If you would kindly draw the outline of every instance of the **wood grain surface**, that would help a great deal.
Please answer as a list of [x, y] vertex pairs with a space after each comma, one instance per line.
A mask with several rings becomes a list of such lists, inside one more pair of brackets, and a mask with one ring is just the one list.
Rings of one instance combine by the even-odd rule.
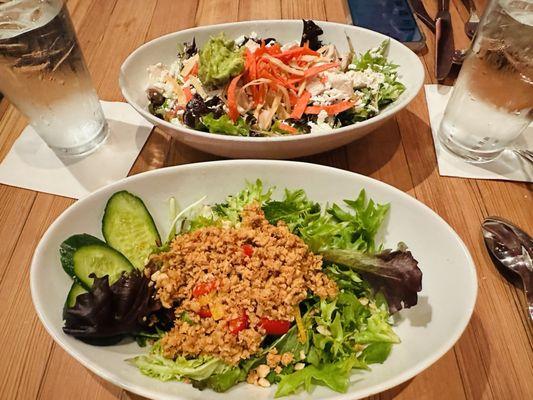
[[[533, 232], [532, 186], [521, 183], [461, 179], [438, 176], [425, 98], [423, 90], [408, 107], [383, 127], [363, 139], [333, 151], [303, 159], [308, 162], [334, 166], [370, 176], [397, 187], [431, 207], [457, 231], [470, 250], [476, 263], [479, 282], [479, 296], [471, 322], [454, 348], [427, 370], [404, 384], [371, 398], [376, 399], [533, 399], [533, 338], [530, 324], [524, 311], [525, 303], [517, 282], [504, 279], [493, 266], [481, 240], [480, 223], [487, 215], [499, 215], [516, 222], [529, 232]], [[92, 375], [53, 342], [38, 320], [31, 302], [29, 286], [29, 266], [34, 249], [47, 228], [74, 200], [12, 187], [0, 185], [0, 368], [0, 399], [95, 399], [140, 399]], [[301, 18], [347, 22], [347, 8], [344, 0], [69, 0], [68, 4], [83, 51], [99, 95], [103, 100], [122, 100], [118, 85], [119, 67], [128, 54], [143, 43], [164, 34], [193, 26], [252, 19]], [[216, 159], [212, 156], [175, 142], [155, 128], [131, 170], [131, 174], [161, 167]], [[5, 98], [0, 101], [0, 160], [7, 153], [27, 122]], [[450, 9], [453, 21], [456, 48], [467, 47], [468, 41], [463, 32], [463, 24], [469, 15], [461, 0], [453, 0]], [[426, 83], [434, 83], [434, 36], [423, 26], [428, 48], [420, 54], [426, 70]], [[437, 0], [425, 0], [428, 13], [435, 15]], [[483, 9], [485, 1], [475, 0], [479, 10]]]

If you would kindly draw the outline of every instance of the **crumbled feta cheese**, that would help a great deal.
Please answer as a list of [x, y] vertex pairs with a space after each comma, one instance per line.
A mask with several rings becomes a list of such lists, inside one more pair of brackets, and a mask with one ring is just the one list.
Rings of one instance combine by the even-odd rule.
[[183, 66], [181, 60], [177, 60], [171, 64], [169, 70], [169, 74], [175, 78], [177, 78], [180, 74], [180, 72]]
[[328, 117], [328, 115], [326, 111], [325, 110], [321, 110], [318, 115], [317, 117], [317, 121], [316, 123], [310, 122], [308, 122], [308, 126], [312, 127], [311, 128], [311, 133], [322, 133], [333, 130], [333, 128], [325, 121]]
[[252, 53], [253, 53], [261, 46], [254, 41], [250, 39], [246, 42], [245, 47]]
[[[311, 101], [320, 105], [326, 105], [349, 99], [353, 97], [353, 85], [351, 77], [344, 73], [336, 70], [334, 71], [327, 71], [321, 74], [317, 77], [308, 81], [306, 88], [311, 94]], [[323, 83], [320, 79], [320, 77], [325, 78]]]
[[152, 87], [161, 91], [164, 97], [173, 99], [176, 98], [176, 94], [174, 92], [174, 85], [168, 80], [176, 80], [171, 75], [166, 65], [161, 63], [157, 63], [148, 67], [147, 69], [149, 73], [148, 82], [149, 80], [149, 87]]
[[245, 35], [242, 35], [238, 37], [234, 40], [236, 45], [240, 46], [244, 43], [246, 39]]
[[317, 116], [317, 123], [319, 124], [324, 123], [326, 119], [328, 116], [327, 112], [325, 110], [321, 110]]
[[182, 124], [178, 118], [172, 118], [170, 121], [170, 123], [175, 125], [182, 126]]
[[365, 69], [367, 70], [361, 71], [355, 71], [351, 69], [346, 73], [352, 81], [354, 88], [359, 88], [368, 87], [374, 90], [378, 90], [381, 83], [383, 83], [385, 78], [383, 73], [376, 72], [369, 68]]
[[250, 35], [249, 34], [249, 38], [253, 39], [257, 39], [258, 35], [255, 31], [252, 31]]
[[321, 82], [319, 78], [315, 77], [307, 81], [306, 87], [305, 89], [310, 93], [312, 97], [320, 95], [326, 88], [325, 84]]
[[164, 83], [169, 73], [167, 68], [164, 64], [160, 63], [155, 64], [151, 65], [147, 68], [147, 70], [149, 74], [149, 83], [151, 84], [160, 83]]

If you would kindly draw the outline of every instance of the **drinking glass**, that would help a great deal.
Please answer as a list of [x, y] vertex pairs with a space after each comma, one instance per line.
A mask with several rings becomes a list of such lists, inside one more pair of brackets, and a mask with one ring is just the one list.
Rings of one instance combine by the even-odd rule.
[[487, 5], [471, 49], [464, 62], [442, 120], [438, 133], [439, 140], [446, 149], [463, 159], [473, 162], [488, 162], [499, 156], [528, 126], [533, 118], [533, 0], [491, 0]]
[[50, 148], [61, 156], [82, 155], [92, 151], [106, 139], [108, 130], [106, 121], [82, 55], [70, 17], [63, 0], [0, 0], [0, 91], [29, 119], [30, 123]]

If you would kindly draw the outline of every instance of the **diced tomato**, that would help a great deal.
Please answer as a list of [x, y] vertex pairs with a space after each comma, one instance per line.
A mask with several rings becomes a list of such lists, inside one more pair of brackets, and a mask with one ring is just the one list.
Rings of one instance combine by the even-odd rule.
[[198, 315], [202, 318], [208, 318], [212, 316], [212, 314], [209, 308], [207, 307], [203, 307], [198, 311]]
[[250, 244], [243, 244], [241, 248], [243, 252], [247, 257], [251, 257], [253, 255], [254, 249]]
[[274, 335], [283, 335], [289, 330], [291, 325], [290, 321], [282, 320], [271, 320], [267, 318], [263, 317], [260, 322], [260, 326], [265, 330], [267, 334]]
[[244, 312], [242, 315], [237, 318], [229, 320], [228, 323], [229, 331], [233, 334], [237, 334], [241, 331], [249, 327], [249, 321], [247, 316]]
[[192, 293], [193, 297], [199, 297], [213, 291], [217, 288], [218, 284], [219, 283], [215, 280], [210, 280], [212, 281], [202, 282], [198, 283], [193, 289]]

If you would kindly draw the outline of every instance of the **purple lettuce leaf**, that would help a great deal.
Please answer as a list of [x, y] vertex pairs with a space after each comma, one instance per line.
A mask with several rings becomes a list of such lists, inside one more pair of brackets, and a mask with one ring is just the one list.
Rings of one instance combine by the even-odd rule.
[[391, 315], [403, 308], [409, 308], [417, 304], [418, 294], [422, 288], [422, 272], [418, 267], [418, 262], [404, 246], [400, 245], [397, 250], [385, 250], [375, 255], [351, 250], [333, 249], [322, 252], [323, 258], [329, 262], [341, 264], [350, 267], [361, 275], [372, 287], [377, 292], [382, 292], [387, 301]]
[[155, 292], [154, 286], [149, 285], [150, 280], [137, 269], [128, 274], [124, 274], [114, 283], [110, 286], [107, 275], [100, 278], [91, 273], [91, 277], [95, 279], [90, 292], [79, 295], [74, 306], [64, 310], [65, 325], [62, 330], [66, 333], [82, 340], [119, 338], [126, 334], [134, 334], [156, 326], [167, 325], [172, 321], [172, 317], [154, 296]]

